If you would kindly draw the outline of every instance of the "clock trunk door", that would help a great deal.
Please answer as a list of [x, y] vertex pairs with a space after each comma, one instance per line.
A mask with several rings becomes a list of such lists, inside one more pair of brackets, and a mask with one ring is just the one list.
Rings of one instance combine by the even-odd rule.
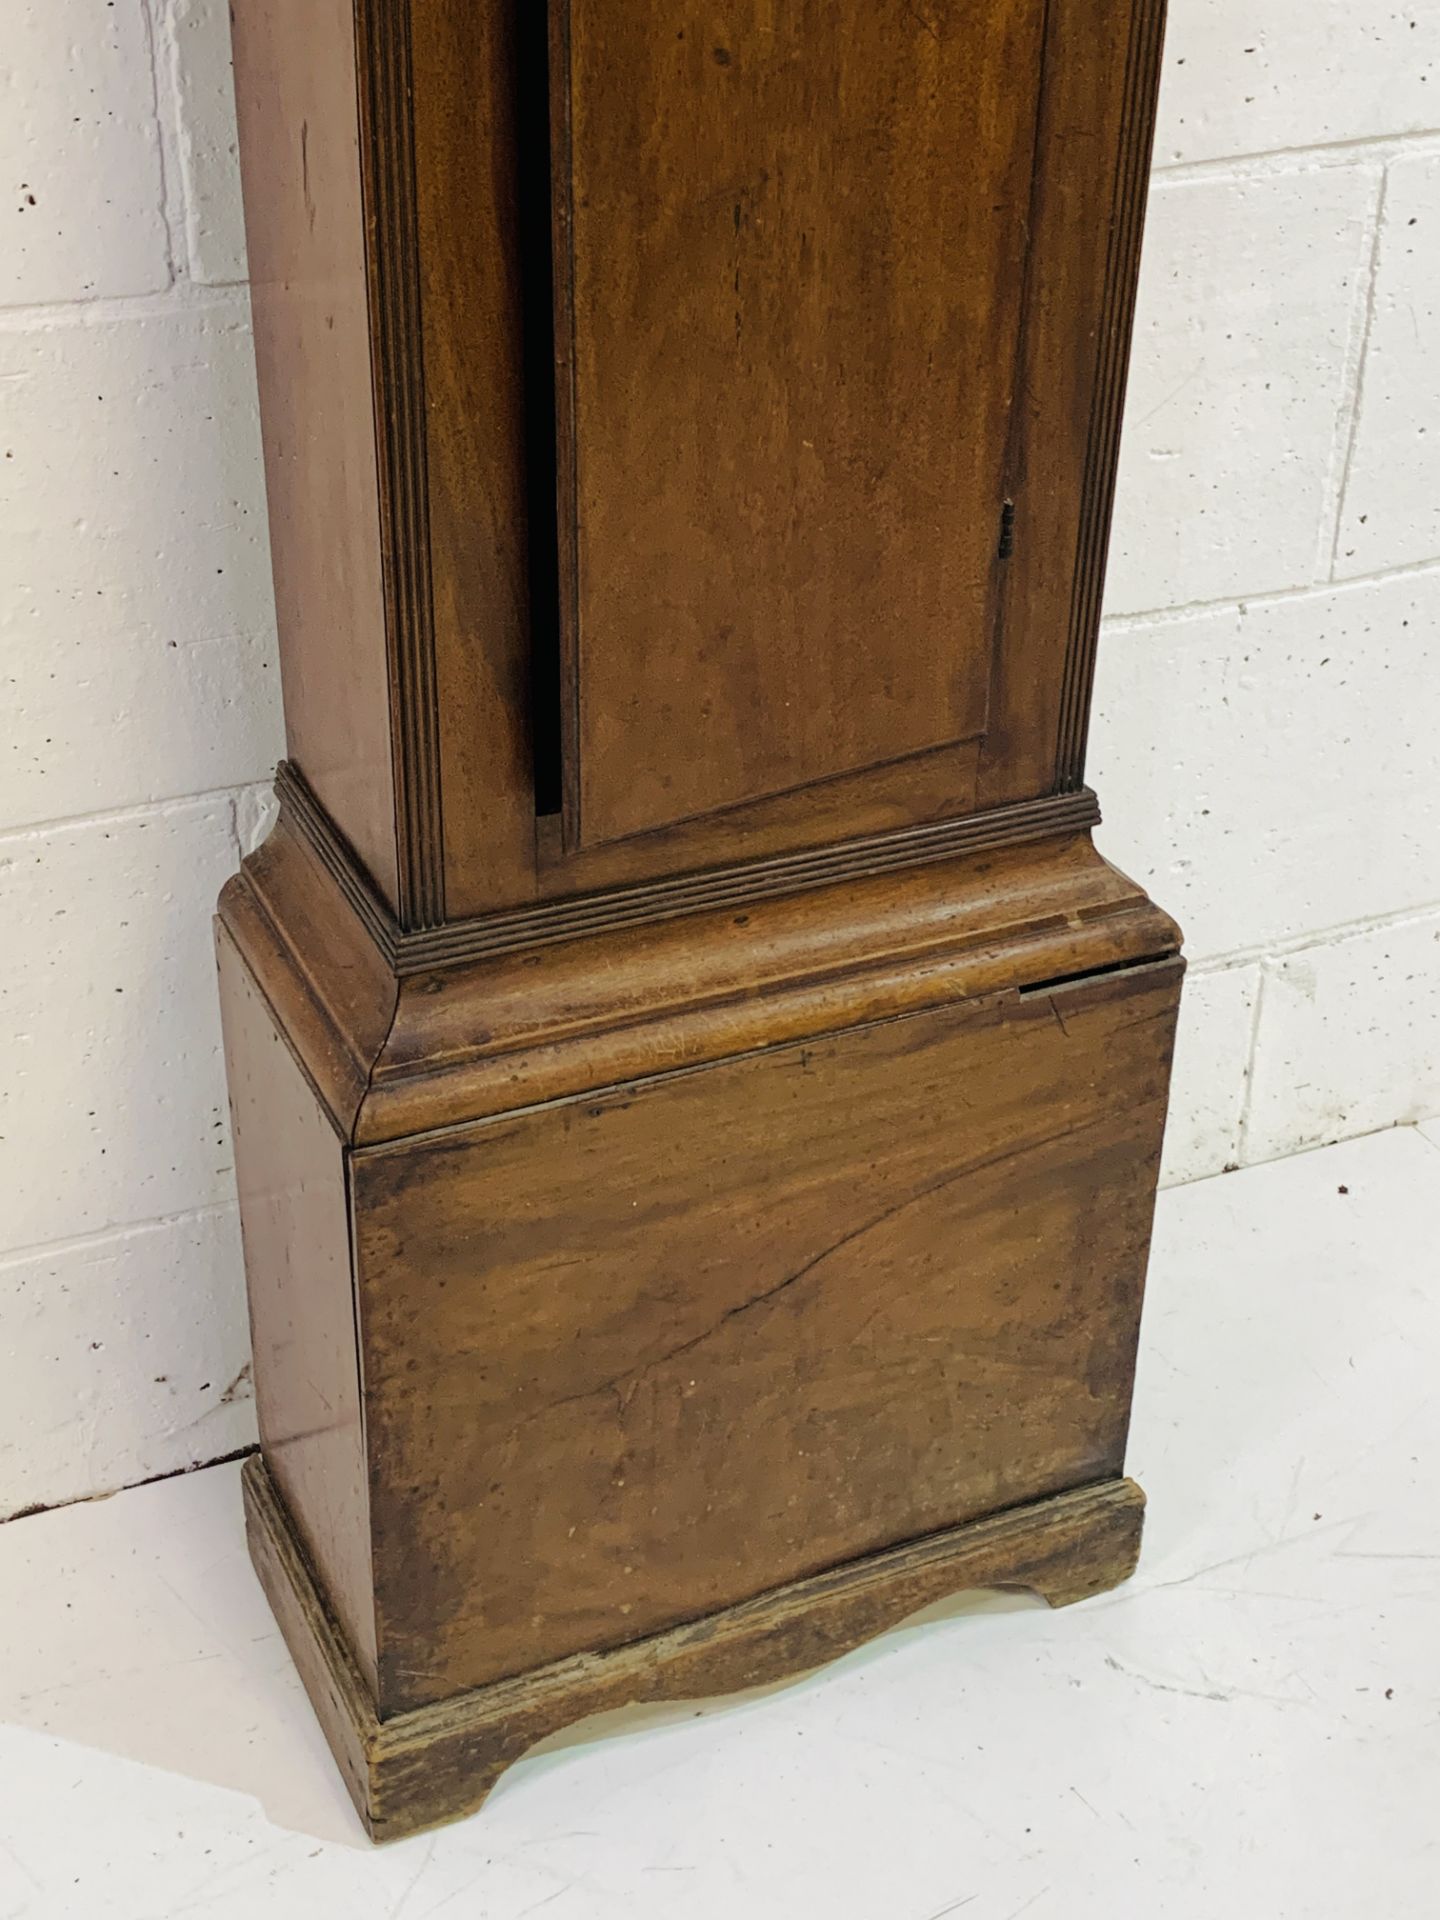
[[969, 755], [987, 726], [1005, 535], [1046, 0], [722, 0], [700, 9], [676, 0], [553, 0], [550, 62], [554, 189], [560, 721], [565, 844], [576, 852], [930, 754]]

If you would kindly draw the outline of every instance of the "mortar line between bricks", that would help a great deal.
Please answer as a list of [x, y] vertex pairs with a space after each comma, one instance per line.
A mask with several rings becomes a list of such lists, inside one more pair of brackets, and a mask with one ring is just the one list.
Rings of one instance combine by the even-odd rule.
[[241, 844], [241, 803], [239, 794], [232, 794], [229, 799], [228, 809], [229, 813], [229, 832], [233, 853], [238, 867], [246, 857], [246, 851]]
[[0, 847], [31, 836], [112, 824], [124, 825], [144, 816], [158, 815], [184, 807], [216, 804], [228, 801], [233, 804], [243, 794], [267, 788], [273, 784], [273, 772], [217, 788], [164, 796], [119, 807], [16, 824], [0, 829]]
[[1388, 168], [1382, 175], [1379, 196], [1375, 211], [1374, 226], [1366, 284], [1366, 295], [1345, 454], [1338, 480], [1333, 538], [1329, 561], [1329, 582], [1334, 583], [1339, 563], [1352, 469], [1363, 416], [1370, 355], [1377, 303], [1380, 266], [1389, 194], [1390, 178]]
[[1199, 160], [1157, 161], [1152, 169], [1152, 180], [1166, 184], [1188, 180], [1245, 181], [1291, 176], [1310, 170], [1328, 170], [1351, 161], [1383, 162], [1398, 157], [1423, 157], [1440, 143], [1440, 128], [1425, 128], [1404, 132], [1380, 134], [1332, 142], [1320, 141], [1258, 149], [1239, 154], [1219, 155]]
[[153, 0], [140, 0], [139, 11], [143, 26], [148, 62], [150, 85], [149, 111], [154, 125], [159, 182], [159, 219], [165, 238], [166, 263], [169, 276], [169, 286], [172, 290], [180, 278], [176, 226], [173, 215], [174, 187], [168, 143], [171, 130], [167, 115], [162, 111], [159, 38]]
[[1316, 599], [1330, 598], [1341, 593], [1399, 582], [1440, 572], [1440, 554], [1365, 573], [1342, 576], [1333, 580], [1313, 581], [1297, 586], [1252, 592], [1238, 591], [1215, 598], [1117, 613], [1103, 619], [1101, 635], [1131, 633], [1150, 627], [1187, 624], [1227, 610], [1236, 613]]
[[1329, 586], [1335, 584], [1350, 475], [1361, 426], [1366, 370], [1375, 314], [1381, 245], [1389, 181], [1388, 169], [1381, 168], [1364, 232], [1363, 257], [1347, 325], [1341, 402], [1337, 409], [1325, 476], [1324, 505], [1315, 564], [1315, 585]]
[[185, 136], [190, 133], [177, 36], [176, 8], [183, 0], [143, 0], [149, 17], [153, 81], [161, 152], [163, 192], [162, 215], [170, 235], [176, 283], [195, 281], [194, 225], [198, 209], [185, 153]]
[[117, 1223], [84, 1234], [34, 1243], [0, 1252], [0, 1276], [11, 1268], [45, 1258], [57, 1258], [99, 1247], [134, 1235], [224, 1216], [236, 1212], [237, 1202], [231, 1199], [139, 1220]]
[[208, 312], [229, 312], [237, 321], [249, 318], [249, 282], [196, 282], [178, 278], [167, 288], [126, 295], [100, 294], [84, 299], [0, 306], [0, 333], [40, 332], [188, 315], [201, 316]]
[[1308, 929], [1290, 937], [1218, 954], [1190, 958], [1188, 970], [1191, 976], [1198, 978], [1234, 971], [1271, 959], [1280, 959], [1410, 924], [1421, 924], [1440, 916], [1440, 901], [1412, 904], [1388, 914], [1365, 917], [1316, 929]]
[[1249, 1148], [1257, 1062], [1259, 1050], [1262, 1011], [1267, 977], [1266, 969], [1263, 963], [1258, 967], [1254, 1004], [1251, 1011], [1250, 1028], [1235, 1137], [1235, 1160], [1242, 1166], [1246, 1165]]

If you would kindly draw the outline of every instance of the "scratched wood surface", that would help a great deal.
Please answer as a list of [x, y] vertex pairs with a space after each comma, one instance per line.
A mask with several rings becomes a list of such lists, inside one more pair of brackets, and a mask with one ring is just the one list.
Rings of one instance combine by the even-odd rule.
[[353, 1157], [358, 1312], [371, 1453], [382, 1713], [416, 1706], [582, 1649], [613, 1645], [888, 1544], [1120, 1471], [1178, 988], [1178, 962], [989, 1005], [959, 1005]]

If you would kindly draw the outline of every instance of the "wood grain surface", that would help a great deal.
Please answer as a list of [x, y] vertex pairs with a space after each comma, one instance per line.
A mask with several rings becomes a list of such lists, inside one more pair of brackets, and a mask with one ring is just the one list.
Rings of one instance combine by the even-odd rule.
[[356, 1350], [346, 1177], [341, 1140], [311, 1090], [230, 939], [222, 930], [217, 942], [232, 1127], [246, 1266], [258, 1425], [270, 1472], [281, 1489], [332, 1611], [342, 1623], [352, 1655], [373, 1690], [377, 1679], [365, 1440]]
[[1175, 953], [1180, 937], [1174, 922], [1100, 856], [1084, 834], [1069, 834], [905, 866], [842, 874], [826, 883], [754, 898], [744, 886], [660, 923], [628, 918], [603, 896], [556, 941], [518, 938], [483, 956], [439, 961], [398, 979], [338, 881], [286, 812], [270, 838], [225, 890], [220, 914], [346, 1140], [365, 1145], [464, 1123], [672, 1068], [693, 1066], [966, 999], [1016, 994], [1026, 984], [1129, 966]]
[[[522, 228], [525, 120], [533, 107], [520, 93], [520, 34], [541, 0], [428, 0], [413, 22], [413, 129], [426, 414], [425, 481], [429, 515], [444, 894], [447, 917], [458, 918], [500, 901], [524, 900], [535, 892], [535, 799], [532, 762], [532, 616], [529, 576], [531, 502], [527, 482], [525, 251], [548, 241]], [[532, 321], [549, 340], [549, 313]], [[553, 497], [540, 501], [546, 521], [554, 517]], [[549, 216], [541, 180], [540, 219]], [[547, 346], [543, 376], [552, 379]]]
[[1171, 961], [992, 1004], [952, 1006], [353, 1155], [355, 1261], [372, 1492], [382, 1713], [407, 1710], [575, 1651], [617, 1644], [900, 1540], [1120, 1471], [1179, 981]]
[[975, 805], [986, 808], [1080, 781], [1081, 765], [1072, 750], [1073, 689], [1087, 697], [1098, 628], [1160, 68], [1166, 0], [1050, 0], [1045, 81], [1038, 128], [1020, 387], [1022, 402], [1013, 415], [1008, 490], [1016, 505], [1013, 556], [1004, 571], [989, 722]]
[[837, 8], [812, 0], [730, 0], [701, 17], [672, 0], [641, 0], [618, 11], [589, 0], [558, 3], [558, 197], [561, 383], [562, 498], [562, 585], [573, 576], [568, 656], [576, 714], [573, 843], [587, 846], [981, 734], [986, 723], [991, 619], [1020, 316], [1044, 0], [939, 0], [931, 9]]
[[388, 656], [371, 361], [369, 293], [361, 178], [353, 8], [349, 0], [235, 0], [231, 8], [236, 102], [288, 749], [392, 907], [399, 903]]

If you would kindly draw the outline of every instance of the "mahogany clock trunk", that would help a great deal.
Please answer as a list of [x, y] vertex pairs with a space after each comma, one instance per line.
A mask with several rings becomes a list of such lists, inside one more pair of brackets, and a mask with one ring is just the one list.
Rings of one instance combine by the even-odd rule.
[[244, 1473], [254, 1559], [369, 1830], [385, 1838], [468, 1811], [532, 1741], [601, 1707], [743, 1686], [815, 1665], [942, 1595], [976, 1584], [1030, 1585], [1058, 1605], [1104, 1589], [1134, 1566], [1143, 1504], [1123, 1458], [1182, 960], [1175, 924], [1094, 850], [1083, 759], [1160, 55], [1163, 0], [947, 0], [865, 7], [806, 1], [233, 0], [236, 82], [288, 740], [277, 826], [221, 896], [217, 935], [263, 1446]]

